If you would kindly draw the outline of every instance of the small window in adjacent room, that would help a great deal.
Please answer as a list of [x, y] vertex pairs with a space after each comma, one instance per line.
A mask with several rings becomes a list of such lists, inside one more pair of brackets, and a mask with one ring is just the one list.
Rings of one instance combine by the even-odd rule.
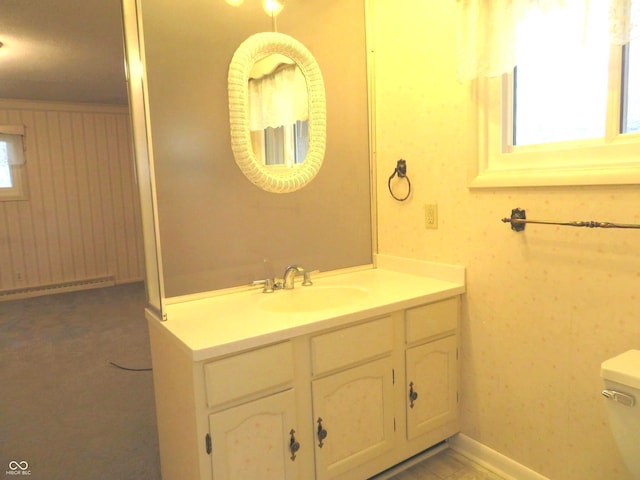
[[18, 200], [22, 200], [26, 199], [26, 182], [24, 148], [23, 142], [24, 134], [24, 126], [20, 125], [0, 125], [0, 201]]

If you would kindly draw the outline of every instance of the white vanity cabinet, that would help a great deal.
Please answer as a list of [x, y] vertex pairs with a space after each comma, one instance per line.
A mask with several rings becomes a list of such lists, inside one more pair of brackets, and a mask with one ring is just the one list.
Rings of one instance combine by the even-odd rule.
[[230, 350], [194, 360], [186, 347], [158, 321], [149, 319], [163, 480], [318, 479], [360, 480], [373, 476], [458, 432], [458, 363], [457, 359], [459, 298], [453, 295], [435, 302], [309, 330], [305, 333], [272, 339], [264, 345], [257, 341], [251, 348]]
[[304, 462], [298, 458], [305, 452], [300, 452], [299, 434], [296, 430], [298, 421], [295, 390], [293, 386], [294, 378], [293, 342], [287, 341], [205, 363], [204, 370], [207, 407], [214, 412], [209, 415], [209, 432], [205, 437], [205, 450], [210, 454], [213, 478], [217, 480], [236, 480], [258, 478], [291, 479], [304, 478]]
[[407, 439], [412, 440], [436, 430], [457, 420], [458, 402], [458, 297], [406, 310], [406, 356]]
[[211, 457], [213, 476], [215, 480], [232, 480], [268, 478], [290, 480], [305, 477], [300, 469], [301, 461], [296, 462], [299, 445], [295, 432], [296, 418], [295, 396], [293, 390], [288, 390], [209, 415], [209, 426], [211, 434]]
[[390, 315], [356, 325], [311, 337], [311, 348], [313, 379], [312, 384], [313, 417], [315, 422], [315, 449], [316, 479], [321, 480], [336, 478], [354, 468], [369, 462], [392, 450], [394, 445], [394, 401], [393, 378], [394, 322]]

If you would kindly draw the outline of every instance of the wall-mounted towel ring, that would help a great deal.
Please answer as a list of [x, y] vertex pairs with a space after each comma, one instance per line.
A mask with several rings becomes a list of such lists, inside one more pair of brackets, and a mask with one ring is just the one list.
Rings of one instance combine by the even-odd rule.
[[[407, 169], [406, 162], [403, 158], [397, 161], [397, 165], [392, 174], [388, 180], [388, 187], [389, 191], [393, 198], [399, 201], [404, 201], [410, 196], [411, 192], [411, 183], [406, 173]], [[393, 192], [391, 185], [391, 180], [397, 175], [401, 180], [402, 178], [406, 179], [408, 187], [407, 194], [403, 197], [397, 197]]]

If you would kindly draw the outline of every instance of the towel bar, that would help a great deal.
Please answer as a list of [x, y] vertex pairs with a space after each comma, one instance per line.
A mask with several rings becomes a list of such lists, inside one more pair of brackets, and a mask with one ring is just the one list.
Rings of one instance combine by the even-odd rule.
[[565, 226], [595, 228], [612, 228], [635, 229], [640, 229], [640, 224], [624, 224], [608, 222], [588, 221], [576, 221], [564, 222], [542, 221], [526, 219], [526, 210], [517, 208], [512, 210], [510, 217], [501, 219], [503, 223], [510, 223], [512, 230], [519, 232], [524, 230], [527, 223]]

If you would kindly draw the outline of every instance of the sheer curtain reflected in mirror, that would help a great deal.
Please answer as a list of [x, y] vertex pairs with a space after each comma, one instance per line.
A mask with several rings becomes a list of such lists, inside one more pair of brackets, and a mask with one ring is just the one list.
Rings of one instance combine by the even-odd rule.
[[255, 63], [250, 73], [249, 84], [249, 128], [251, 132], [251, 140], [256, 159], [264, 165], [273, 166], [282, 166], [290, 168], [303, 162], [307, 154], [309, 144], [308, 127], [308, 92], [305, 78], [301, 70], [292, 59], [280, 54], [272, 54]]

